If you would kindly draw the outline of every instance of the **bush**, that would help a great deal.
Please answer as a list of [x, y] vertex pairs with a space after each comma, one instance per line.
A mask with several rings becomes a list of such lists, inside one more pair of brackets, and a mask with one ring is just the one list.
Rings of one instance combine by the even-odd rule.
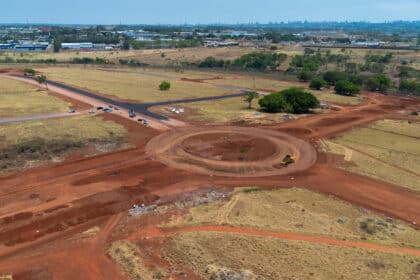
[[166, 91], [170, 89], [171, 85], [168, 81], [164, 81], [159, 85], [159, 89], [162, 91]]
[[34, 69], [30, 68], [25, 68], [24, 70], [24, 74], [27, 75], [33, 76], [37, 73], [36, 72]]
[[336, 83], [335, 89], [336, 93], [341, 95], [352, 96], [356, 95], [360, 93], [360, 87], [357, 85], [345, 80], [341, 80]]
[[400, 81], [399, 90], [402, 92], [407, 94], [411, 94], [420, 95], [420, 83], [417, 82], [413, 80], [406, 80], [404, 79]]
[[327, 85], [326, 81], [320, 78], [313, 78], [311, 81], [310, 86], [308, 86], [312, 89], [317, 90], [321, 90], [321, 88], [325, 87]]
[[299, 87], [293, 87], [282, 91], [265, 96], [259, 100], [259, 104], [265, 111], [273, 113], [279, 112], [296, 113], [294, 114], [307, 113], [310, 109], [319, 107], [319, 100], [315, 96], [310, 93], [305, 92], [303, 88]]
[[202, 68], [215, 68], [220, 67], [218, 68], [224, 67], [225, 63], [223, 60], [219, 60], [213, 57], [208, 57], [203, 61], [198, 65], [198, 66]]
[[338, 81], [343, 80], [348, 80], [348, 74], [344, 72], [336, 71], [328, 71], [323, 74], [323, 78], [327, 83], [331, 85], [335, 85]]
[[365, 81], [365, 85], [367, 89], [371, 91], [375, 91], [386, 92], [392, 85], [392, 83], [390, 79], [384, 75], [376, 75], [369, 78]]
[[313, 76], [314, 75], [310, 72], [305, 70], [300, 71], [297, 75], [297, 77], [300, 81], [305, 82], [310, 81]]

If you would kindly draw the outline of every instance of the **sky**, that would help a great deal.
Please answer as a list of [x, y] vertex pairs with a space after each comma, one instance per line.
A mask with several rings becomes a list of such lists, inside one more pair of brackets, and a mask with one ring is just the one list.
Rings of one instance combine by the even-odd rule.
[[242, 23], [257, 22], [261, 23], [288, 21], [364, 21], [379, 22], [399, 20], [420, 20], [420, 0], [283, 0], [146, 0], [63, 0], [13, 0], [3, 4], [0, 10], [0, 23], [36, 23], [89, 24], [173, 24]]

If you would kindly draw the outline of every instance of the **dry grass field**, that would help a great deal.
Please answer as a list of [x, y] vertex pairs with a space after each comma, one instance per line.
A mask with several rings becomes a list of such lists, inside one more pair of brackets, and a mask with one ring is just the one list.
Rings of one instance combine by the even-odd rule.
[[[192, 82], [181, 81], [180, 78], [185, 77], [182, 73], [161, 71], [148, 70], [144, 71], [118, 71], [107, 69], [99, 69], [92, 67], [49, 67], [36, 69], [46, 74], [49, 79], [66, 83], [75, 86], [88, 89], [92, 91], [122, 99], [126, 99], [147, 102], [162, 101], [189, 98], [195, 98], [208, 96], [222, 95], [230, 91], [216, 87], [212, 85]], [[171, 89], [168, 91], [160, 91], [158, 87], [160, 83], [165, 80], [171, 82]], [[201, 76], [200, 72], [195, 75]]]
[[[224, 233], [184, 233], [172, 236], [169, 242], [171, 253], [171, 262], [180, 263], [191, 268], [205, 279], [352, 279], [356, 276], [364, 276], [358, 279], [417, 279], [420, 275], [420, 257], [409, 257], [397, 254], [374, 252], [367, 250], [315, 244], [298, 241], [288, 241], [276, 239]], [[225, 278], [229, 274], [238, 278]]]
[[[283, 117], [289, 114], [283, 113], [267, 113], [258, 111], [259, 106], [257, 100], [253, 101], [252, 109], [248, 109], [248, 103], [244, 102], [242, 97], [231, 98], [208, 101], [203, 101], [191, 103], [179, 104], [172, 107], [180, 108], [184, 108], [185, 112], [183, 115], [177, 115], [169, 111], [167, 106], [163, 106], [155, 107], [154, 110], [158, 111], [168, 116], [178, 118], [180, 117], [190, 121], [207, 122], [218, 122], [222, 123], [237, 122], [244, 122], [252, 124], [265, 124], [276, 123], [284, 120]], [[306, 115], [295, 115], [296, 118], [304, 117]]]
[[365, 175], [419, 191], [420, 189], [420, 146], [418, 142], [420, 137], [420, 123], [410, 123], [403, 121], [386, 120], [377, 122], [366, 127], [356, 129], [341, 136], [323, 143], [323, 149], [328, 152], [344, 155], [344, 160], [350, 163], [345, 165], [344, 164], [343, 168]]
[[5, 124], [0, 125], [0, 169], [7, 170], [16, 168], [29, 167], [43, 160], [50, 160], [57, 161], [62, 159], [69, 150], [86, 147], [89, 144], [94, 144], [93, 150], [88, 150], [93, 153], [112, 150], [118, 148], [121, 144], [126, 133], [126, 129], [122, 126], [112, 121], [105, 121], [101, 117], [91, 116], [77, 116], [65, 118]]
[[48, 95], [46, 91], [37, 88], [24, 83], [0, 77], [0, 117], [9, 117], [28, 116], [40, 114], [64, 112], [68, 110], [70, 104], [61, 100], [58, 98]]
[[102, 58], [115, 63], [118, 63], [120, 59], [132, 59], [141, 62], [154, 65], [176, 65], [181, 62], [197, 62], [211, 56], [221, 59], [234, 59], [253, 50], [249, 48], [234, 47], [216, 48], [196, 47], [198, 48], [176, 49], [159, 49], [141, 50], [119, 51], [63, 51], [59, 53], [54, 53], [50, 52], [46, 53], [26, 53], [0, 52], [0, 59], [4, 59], [6, 57], [10, 57], [14, 59], [27, 59], [31, 60], [44, 59], [55, 59], [59, 62], [68, 62], [75, 58], [81, 58], [85, 57], [92, 58]]
[[128, 241], [118, 241], [113, 243], [109, 249], [108, 248], [108, 253], [118, 264], [129, 278], [134, 280], [137, 279], [142, 280], [163, 279], [166, 274], [164, 270], [159, 270], [151, 271], [144, 263], [141, 256], [141, 252], [136, 245]]
[[228, 202], [220, 201], [194, 207], [183, 217], [174, 220], [165, 226], [198, 225], [213, 224], [228, 225], [274, 231], [299, 233], [314, 236], [332, 237], [338, 239], [358, 241], [364, 240], [374, 243], [386, 245], [420, 248], [420, 233], [407, 224], [369, 211], [318, 193], [299, 188], [265, 191], [252, 188], [237, 190]]

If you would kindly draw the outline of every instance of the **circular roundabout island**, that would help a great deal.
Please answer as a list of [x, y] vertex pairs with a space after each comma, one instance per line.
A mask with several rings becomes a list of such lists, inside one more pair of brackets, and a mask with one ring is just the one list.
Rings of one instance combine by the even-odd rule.
[[317, 158], [317, 153], [313, 146], [307, 142], [284, 133], [259, 128], [226, 126], [220, 127], [207, 127], [194, 127], [182, 128], [164, 133], [154, 138], [147, 144], [146, 149], [148, 155], [165, 164], [172, 167], [192, 172], [217, 176], [236, 177], [256, 177], [282, 175], [304, 170], [313, 165]]

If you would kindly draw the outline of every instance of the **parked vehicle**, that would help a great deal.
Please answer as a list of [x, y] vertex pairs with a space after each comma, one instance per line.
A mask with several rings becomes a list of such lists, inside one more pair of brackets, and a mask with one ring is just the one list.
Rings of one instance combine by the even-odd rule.
[[103, 112], [107, 113], [111, 113], [112, 111], [112, 110], [108, 108], [104, 108], [106, 109], [103, 109]]
[[73, 109], [71, 109], [67, 112], [70, 113], [75, 113], [77, 111]]

